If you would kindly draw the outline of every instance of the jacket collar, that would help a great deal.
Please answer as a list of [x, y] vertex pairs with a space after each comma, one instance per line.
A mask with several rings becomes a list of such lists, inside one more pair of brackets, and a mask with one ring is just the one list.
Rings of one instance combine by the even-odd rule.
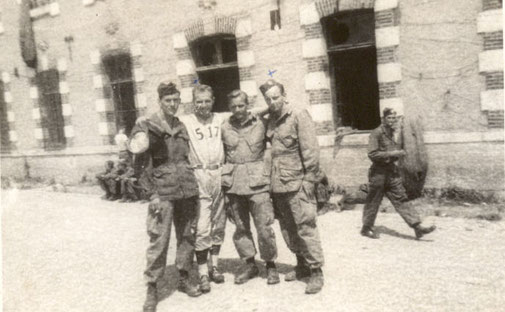
[[241, 122], [239, 122], [233, 115], [229, 117], [231, 118], [230, 119], [232, 126], [237, 127], [243, 127], [251, 121], [253, 121], [257, 119], [257, 116], [248, 111], [247, 117], [245, 121]]
[[160, 121], [160, 123], [164, 131], [171, 136], [174, 136], [184, 128], [184, 126], [176, 116], [173, 116], [173, 127], [171, 127], [166, 118], [162, 111], [158, 112], [158, 117]]

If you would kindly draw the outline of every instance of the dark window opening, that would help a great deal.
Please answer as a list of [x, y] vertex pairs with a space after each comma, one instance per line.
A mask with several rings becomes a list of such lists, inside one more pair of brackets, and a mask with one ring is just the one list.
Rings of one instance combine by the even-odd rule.
[[374, 11], [369, 9], [347, 11], [326, 17], [321, 20], [327, 41], [334, 108], [334, 118], [337, 122], [337, 126], [347, 126], [359, 130], [370, 130], [376, 128], [380, 123], [379, 90], [377, 76], [377, 55], [375, 44], [375, 32]]
[[194, 42], [190, 45], [193, 58], [197, 67], [196, 70], [198, 75], [199, 83], [211, 86], [214, 92], [215, 100], [213, 111], [218, 112], [228, 111], [227, 98], [227, 94], [235, 89], [240, 89], [239, 78], [239, 74], [237, 62], [237, 48], [235, 36], [230, 35], [217, 35], [215, 36], [202, 38]]
[[8, 151], [10, 149], [9, 128], [8, 121], [7, 104], [5, 101], [4, 94], [5, 88], [4, 90], [4, 85], [2, 80], [0, 80], [0, 131], [1, 143], [0, 147], [2, 152]]
[[137, 110], [135, 104], [135, 100], [134, 83], [132, 75], [132, 69], [131, 56], [126, 53], [106, 55], [102, 60], [106, 74], [109, 79], [112, 92], [112, 98], [114, 105], [114, 119], [117, 129], [124, 127], [126, 135], [129, 135], [134, 125], [137, 118]]
[[55, 68], [37, 73], [36, 80], [39, 92], [39, 98], [40, 118], [44, 141], [44, 149], [59, 149], [64, 148], [66, 141], [64, 134], [64, 119], [62, 111], [62, 105], [61, 96], [59, 90], [59, 72]]
[[276, 9], [278, 10], [274, 10], [270, 11], [271, 30], [277, 30], [281, 28], [281, 22], [280, 9]]

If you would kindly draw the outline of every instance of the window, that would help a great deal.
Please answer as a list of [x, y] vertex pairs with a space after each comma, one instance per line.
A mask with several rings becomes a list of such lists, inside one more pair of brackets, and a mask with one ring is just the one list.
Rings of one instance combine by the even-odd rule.
[[44, 149], [56, 149], [63, 148], [66, 144], [64, 133], [64, 120], [62, 112], [62, 107], [61, 96], [59, 90], [59, 75], [57, 69], [51, 69], [37, 73], [36, 81], [39, 91], [39, 102], [41, 121], [41, 125], [43, 133], [44, 143]]
[[214, 91], [215, 101], [213, 111], [220, 112], [228, 110], [227, 99], [227, 94], [233, 90], [240, 88], [239, 79], [239, 74], [237, 62], [237, 53], [236, 40], [233, 35], [218, 35], [214, 36], [201, 38], [190, 45], [193, 58], [197, 67], [196, 69], [200, 83], [211, 86]]
[[102, 60], [106, 74], [109, 79], [112, 92], [112, 98], [114, 106], [114, 119], [117, 130], [121, 127], [125, 127], [125, 132], [128, 136], [135, 123], [137, 116], [137, 110], [135, 106], [134, 88], [134, 84], [132, 76], [132, 66], [130, 53], [118, 53], [105, 56]]
[[334, 120], [337, 120], [337, 126], [348, 126], [360, 130], [370, 130], [376, 128], [380, 123], [379, 89], [377, 77], [377, 54], [375, 44], [375, 25], [373, 9], [361, 9], [363, 10], [346, 11], [326, 17], [321, 20], [327, 43], [329, 59], [332, 95], [334, 106]]
[[10, 150], [9, 129], [7, 111], [7, 103], [5, 102], [4, 93], [4, 85], [2, 80], [0, 80], [0, 124], [1, 150], [2, 152]]

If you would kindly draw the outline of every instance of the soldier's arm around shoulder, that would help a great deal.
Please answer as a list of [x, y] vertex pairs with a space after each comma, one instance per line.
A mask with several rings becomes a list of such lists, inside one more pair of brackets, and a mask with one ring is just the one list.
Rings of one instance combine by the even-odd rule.
[[315, 126], [309, 113], [306, 109], [301, 110], [293, 110], [296, 120], [297, 129], [300, 148], [300, 152], [305, 172], [304, 180], [315, 183], [320, 181], [324, 176], [320, 169], [319, 156], [319, 147], [315, 129]]

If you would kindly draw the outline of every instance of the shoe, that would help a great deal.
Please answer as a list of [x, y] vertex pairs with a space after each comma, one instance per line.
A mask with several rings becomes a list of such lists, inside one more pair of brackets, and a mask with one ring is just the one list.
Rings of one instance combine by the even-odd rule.
[[180, 278], [178, 284], [178, 291], [185, 293], [189, 296], [192, 297], [197, 297], [201, 295], [203, 293], [195, 286], [190, 284], [190, 282], [188, 278]]
[[297, 263], [293, 271], [288, 272], [285, 276], [284, 280], [288, 282], [296, 280], [301, 280], [305, 278], [310, 276], [310, 270], [306, 263], [306, 262], [302, 256], [298, 255], [296, 255]]
[[143, 306], [143, 311], [146, 312], [156, 312], [156, 307], [158, 302], [157, 291], [156, 283], [148, 283], [147, 288], [146, 300]]
[[217, 284], [224, 283], [225, 279], [223, 274], [220, 272], [219, 271], [216, 266], [213, 266], [210, 272], [209, 273], [210, 280]]
[[360, 234], [363, 236], [373, 239], [378, 239], [379, 237], [378, 233], [372, 230], [372, 228], [364, 226], [361, 230]]
[[310, 278], [305, 290], [306, 295], [307, 294], [315, 294], [321, 291], [322, 288], [324, 284], [324, 279], [322, 271], [319, 267], [318, 269], [312, 269]]
[[259, 270], [256, 264], [250, 264], [245, 271], [235, 277], [234, 283], [237, 284], [242, 284], [253, 278], [258, 276], [259, 274]]
[[202, 275], [200, 278], [200, 289], [202, 293], [207, 293], [211, 291], [210, 282], [209, 276], [205, 275]]
[[267, 268], [267, 284], [270, 285], [278, 284], [280, 281], [279, 274], [275, 266], [270, 268]]
[[421, 226], [423, 225], [418, 224], [418, 225], [414, 227], [415, 235], [417, 239], [419, 239], [426, 234], [428, 234], [432, 232], [436, 229], [436, 226], [434, 225], [427, 227]]

